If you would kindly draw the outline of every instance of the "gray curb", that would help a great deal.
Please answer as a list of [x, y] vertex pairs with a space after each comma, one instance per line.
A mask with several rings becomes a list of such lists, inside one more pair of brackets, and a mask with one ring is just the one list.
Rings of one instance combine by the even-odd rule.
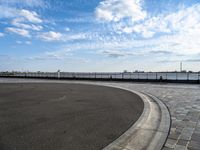
[[170, 127], [170, 116], [169, 112], [167, 108], [160, 100], [153, 96], [149, 94], [139, 92], [128, 89], [115, 86], [110, 86], [117, 88], [130, 91], [140, 96], [144, 102], [144, 108], [143, 112], [141, 116], [136, 123], [117, 139], [102, 150], [161, 150], [163, 146], [164, 145], [168, 135]]

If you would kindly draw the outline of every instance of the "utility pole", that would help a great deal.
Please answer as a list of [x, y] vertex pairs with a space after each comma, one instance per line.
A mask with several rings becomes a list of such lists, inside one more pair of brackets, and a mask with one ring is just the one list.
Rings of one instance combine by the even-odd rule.
[[58, 70], [57, 73], [57, 78], [60, 79], [60, 70]]
[[182, 62], [180, 62], [180, 72], [182, 72]]

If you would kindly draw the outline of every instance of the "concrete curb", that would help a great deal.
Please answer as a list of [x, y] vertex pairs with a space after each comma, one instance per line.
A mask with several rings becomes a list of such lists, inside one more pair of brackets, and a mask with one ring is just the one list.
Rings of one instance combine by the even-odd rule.
[[161, 150], [163, 146], [164, 145], [168, 135], [170, 127], [170, 116], [169, 112], [167, 108], [160, 100], [153, 96], [149, 94], [136, 91], [128, 89], [115, 86], [109, 86], [133, 92], [141, 97], [144, 103], [144, 109], [142, 114], [136, 123], [117, 139], [113, 142], [104, 148], [103, 150]]

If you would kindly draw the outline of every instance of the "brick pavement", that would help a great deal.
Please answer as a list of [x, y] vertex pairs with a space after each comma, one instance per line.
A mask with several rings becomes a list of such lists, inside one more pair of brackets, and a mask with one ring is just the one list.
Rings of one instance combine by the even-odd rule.
[[157, 97], [166, 104], [166, 105], [169, 109], [171, 116], [171, 127], [170, 132], [163, 150], [200, 150], [200, 85], [173, 84], [150, 84], [116, 83], [105, 83], [111, 85], [115, 84], [114, 85], [118, 84], [119, 86], [128, 88], [140, 91], [149, 93]]

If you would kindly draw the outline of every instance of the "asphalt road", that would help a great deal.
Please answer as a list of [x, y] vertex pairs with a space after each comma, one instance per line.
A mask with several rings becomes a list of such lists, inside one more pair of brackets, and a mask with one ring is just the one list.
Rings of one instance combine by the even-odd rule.
[[113, 88], [89, 85], [73, 84], [35, 83], [13, 84], [0, 84], [0, 150], [97, 150], [101, 149], [123, 134], [140, 116], [143, 110], [143, 102], [138, 96], [130, 92]]

